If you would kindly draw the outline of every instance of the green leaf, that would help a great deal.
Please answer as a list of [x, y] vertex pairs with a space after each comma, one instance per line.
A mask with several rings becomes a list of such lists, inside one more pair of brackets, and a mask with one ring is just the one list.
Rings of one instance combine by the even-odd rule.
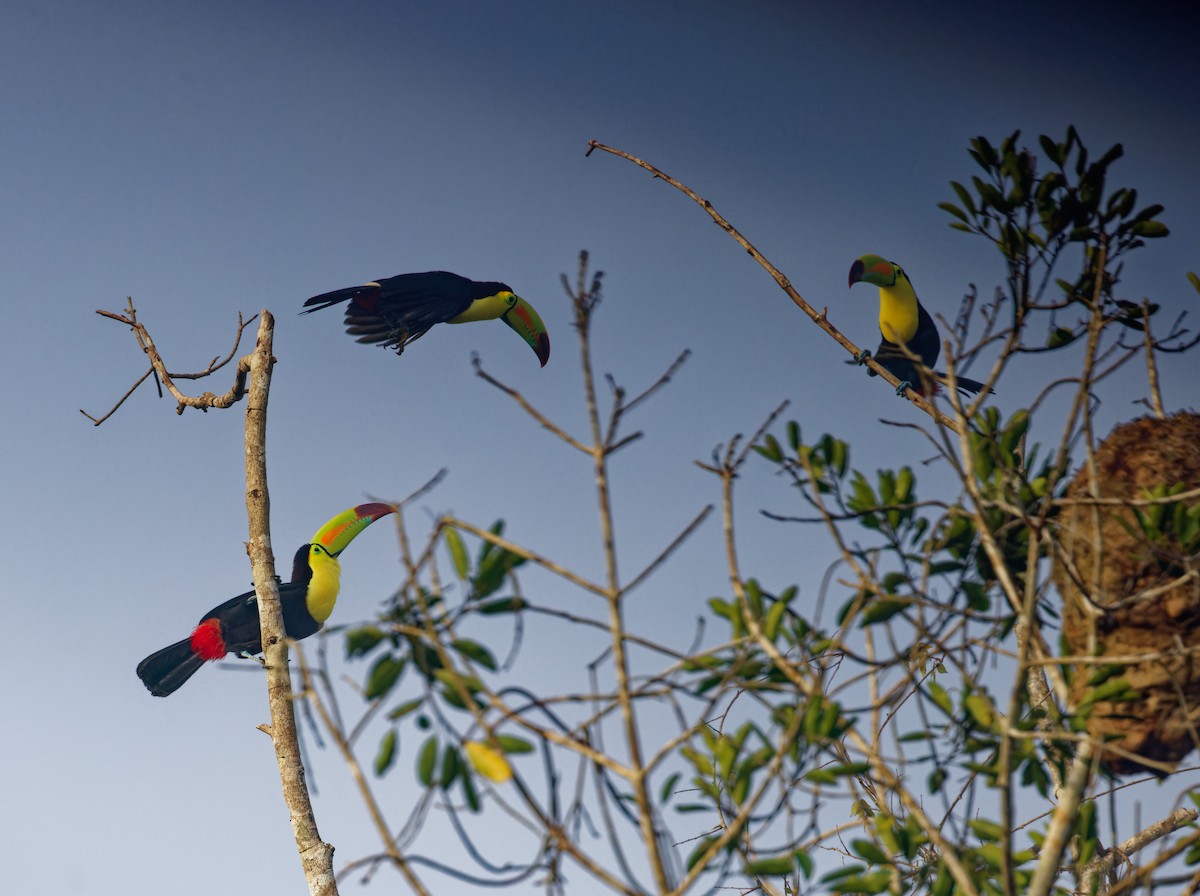
[[1077, 339], [1079, 335], [1068, 328], [1059, 326], [1051, 332], [1047, 341], [1047, 347], [1052, 348], [1058, 348], [1069, 344]]
[[1087, 687], [1096, 687], [1121, 674], [1126, 670], [1125, 664], [1117, 663], [1110, 663], [1096, 667], [1087, 680]]
[[364, 694], [365, 699], [372, 700], [385, 696], [397, 682], [406, 665], [405, 659], [389, 653], [380, 657], [373, 666], [368, 678]]
[[937, 204], [939, 208], [956, 218], [964, 222], [968, 222], [968, 216], [964, 211], [954, 204], [947, 202], [941, 202]]
[[948, 774], [944, 767], [937, 767], [928, 775], [928, 788], [931, 794], [936, 794], [940, 792], [947, 778]]
[[469, 639], [459, 639], [450, 642], [450, 647], [482, 666], [492, 671], [496, 671], [497, 663], [489, 650], [477, 642]]
[[963, 701], [964, 707], [969, 715], [976, 723], [980, 727], [986, 730], [992, 730], [996, 723], [996, 714], [992, 702], [984, 695], [977, 693], [967, 694]]
[[418, 755], [417, 768], [417, 776], [419, 783], [426, 787], [432, 786], [433, 774], [437, 756], [438, 744], [436, 735], [430, 735], [424, 742]]
[[981, 841], [988, 842], [997, 842], [1003, 837], [1003, 831], [999, 824], [985, 819], [974, 818], [967, 821], [968, 827]]
[[1089, 689], [1077, 706], [1077, 710], [1082, 710], [1098, 701], [1115, 701], [1126, 700], [1136, 696], [1138, 692], [1131, 687], [1127, 678], [1119, 677], [1107, 681], [1096, 687]]
[[818, 768], [805, 773], [804, 778], [811, 783], [820, 785], [821, 784], [832, 785], [836, 784], [839, 777], [828, 770]]
[[402, 703], [387, 714], [388, 719], [394, 721], [398, 720], [409, 714], [419, 708], [425, 702], [423, 697]]
[[387, 636], [383, 630], [373, 625], [349, 630], [346, 636], [346, 652], [347, 658], [363, 655], [371, 650]]
[[868, 873], [852, 875], [843, 877], [836, 882], [834, 889], [838, 892], [850, 894], [870, 894], [881, 893], [887, 890], [891, 884], [893, 872], [889, 869], [879, 869]]
[[393, 728], [388, 731], [381, 740], [374, 763], [374, 771], [377, 776], [382, 776], [390, 767], [393, 763], [395, 758], [397, 742], [397, 731]]
[[943, 686], [931, 680], [927, 686], [930, 697], [934, 703], [946, 716], [954, 716], [953, 704], [950, 696]]
[[950, 896], [954, 890], [955, 884], [953, 875], [943, 865], [939, 863], [937, 875], [929, 892], [930, 896]]
[[1051, 138], [1046, 135], [1039, 135], [1039, 142], [1043, 152], [1052, 163], [1061, 166], [1065, 152], [1065, 147], [1059, 145]]
[[528, 602], [520, 596], [515, 596], [495, 599], [480, 604], [475, 607], [476, 612], [485, 615], [494, 615], [518, 612], [528, 607]]
[[951, 186], [962, 203], [963, 207], [973, 216], [978, 213], [971, 194], [963, 185], [955, 181], [951, 181]]
[[469, 576], [469, 562], [467, 552], [461, 536], [455, 528], [445, 528], [444, 537], [453, 565], [456, 574], [460, 580], [467, 580]]
[[895, 598], [882, 598], [869, 601], [862, 611], [860, 625], [864, 627], [886, 621], [912, 605], [913, 601], [909, 599]]
[[461, 777], [464, 799], [469, 810], [474, 813], [480, 812], [481, 805], [471, 774], [464, 773]]
[[441, 770], [439, 784], [444, 791], [448, 789], [461, 772], [463, 765], [458, 749], [452, 746], [447, 746], [442, 755]]
[[[690, 871], [701, 859], [712, 845], [718, 838], [714, 836], [710, 836], [701, 840], [689, 855], [686, 861], [686, 868]], [[711, 809], [711, 807], [702, 807], [704, 808]], [[678, 811], [683, 811], [681, 807]]]
[[465, 676], [448, 669], [439, 669], [433, 676], [443, 685], [441, 696], [446, 703], [457, 708], [465, 710], [471, 709], [469, 708], [460, 689], [465, 688], [468, 698], [473, 698], [475, 694], [482, 690], [482, 683], [476, 678], [472, 676]]
[[851, 850], [861, 858], [873, 864], [880, 865], [893, 865], [891, 857], [873, 841], [862, 839], [851, 840]]
[[1169, 236], [1169, 229], [1159, 221], [1151, 220], [1136, 222], [1131, 229], [1131, 233], [1136, 236], [1147, 238], [1159, 238]]
[[962, 588], [969, 608], [978, 612], [987, 612], [991, 606], [991, 601], [986, 586], [976, 581], [963, 581]]
[[664, 782], [660, 791], [660, 802], [665, 805], [673, 797], [676, 785], [681, 775], [677, 772], [671, 774]]
[[1079, 807], [1076, 819], [1075, 830], [1079, 838], [1079, 844], [1080, 850], [1079, 861], [1084, 864], [1090, 861], [1095, 852], [1097, 844], [1096, 817], [1096, 806], [1094, 800], [1085, 800]]
[[513, 755], [531, 753], [534, 749], [533, 744], [522, 738], [510, 735], [498, 735], [496, 739], [500, 748], [504, 753]]
[[442, 661], [436, 650], [428, 645], [424, 641], [410, 638], [409, 643], [413, 662], [424, 677], [431, 678], [443, 667]]
[[523, 558], [507, 550], [497, 550], [490, 553], [480, 561], [477, 572], [472, 582], [473, 598], [480, 599], [492, 595], [503, 585], [510, 571], [521, 565], [525, 562]]
[[825, 770], [831, 774], [840, 777], [862, 775], [867, 774], [870, 770], [871, 766], [869, 762], [862, 761], [831, 766], [827, 766]]
[[744, 873], [749, 877], [762, 876], [781, 876], [789, 874], [793, 868], [793, 860], [791, 856], [787, 855], [754, 860], [745, 864]]
[[782, 600], [777, 600], [768, 611], [762, 621], [761, 626], [764, 637], [769, 641], [774, 641], [778, 633], [783, 615], [786, 610], [787, 606]]
[[1200, 863], [1200, 842], [1191, 847], [1185, 852], [1184, 859], [1186, 865], [1193, 866]]
[[784, 456], [782, 448], [779, 442], [773, 435], [767, 434], [760, 445], [755, 446], [755, 450], [764, 457], [773, 462], [778, 463], [782, 461]]

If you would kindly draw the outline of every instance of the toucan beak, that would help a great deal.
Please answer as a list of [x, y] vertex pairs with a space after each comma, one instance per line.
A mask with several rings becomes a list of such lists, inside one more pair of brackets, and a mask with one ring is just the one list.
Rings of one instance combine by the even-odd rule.
[[895, 272], [891, 262], [877, 255], [869, 254], [856, 259], [849, 272], [849, 287], [862, 280], [877, 286], [890, 286], [895, 284]]
[[331, 555], [335, 557], [343, 551], [357, 535], [379, 518], [395, 512], [395, 506], [382, 503], [367, 503], [346, 510], [334, 517], [318, 530], [311, 540], [312, 544], [321, 544]]
[[540, 317], [531, 305], [522, 298], [516, 297], [516, 303], [502, 315], [504, 322], [520, 335], [530, 346], [538, 357], [543, 368], [548, 360], [550, 353], [549, 339], [545, 326]]

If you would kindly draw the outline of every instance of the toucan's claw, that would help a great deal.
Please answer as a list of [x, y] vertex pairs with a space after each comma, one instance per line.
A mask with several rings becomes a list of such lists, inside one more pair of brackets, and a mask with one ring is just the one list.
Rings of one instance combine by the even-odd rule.
[[913, 388], [912, 383], [906, 380], [898, 384], [895, 395], [903, 397], [908, 389]]
[[[846, 363], [856, 363], [860, 368], [871, 358], [871, 349], [864, 349], [855, 355], [853, 361], [846, 361]], [[878, 377], [878, 374], [869, 367], [865, 369], [867, 377]]]

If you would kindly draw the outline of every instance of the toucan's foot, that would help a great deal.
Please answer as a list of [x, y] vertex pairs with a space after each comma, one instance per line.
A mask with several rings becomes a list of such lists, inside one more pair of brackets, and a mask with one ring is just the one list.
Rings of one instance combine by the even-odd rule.
[[[852, 361], [844, 362], [848, 364], [852, 363], [860, 366], [865, 364], [872, 356], [871, 350], [864, 349], [857, 354]], [[873, 377], [878, 375], [875, 370], [868, 368], [868, 376]]]
[[896, 387], [896, 395], [903, 397], [908, 389], [913, 387], [911, 382], [904, 380]]

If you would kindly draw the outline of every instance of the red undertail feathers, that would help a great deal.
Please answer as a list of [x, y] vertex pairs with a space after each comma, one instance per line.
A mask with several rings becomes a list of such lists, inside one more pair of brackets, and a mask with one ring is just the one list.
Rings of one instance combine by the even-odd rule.
[[228, 651], [222, 635], [220, 622], [214, 618], [203, 620], [196, 628], [191, 635], [191, 649], [196, 655], [205, 660], [215, 660], [224, 657]]

